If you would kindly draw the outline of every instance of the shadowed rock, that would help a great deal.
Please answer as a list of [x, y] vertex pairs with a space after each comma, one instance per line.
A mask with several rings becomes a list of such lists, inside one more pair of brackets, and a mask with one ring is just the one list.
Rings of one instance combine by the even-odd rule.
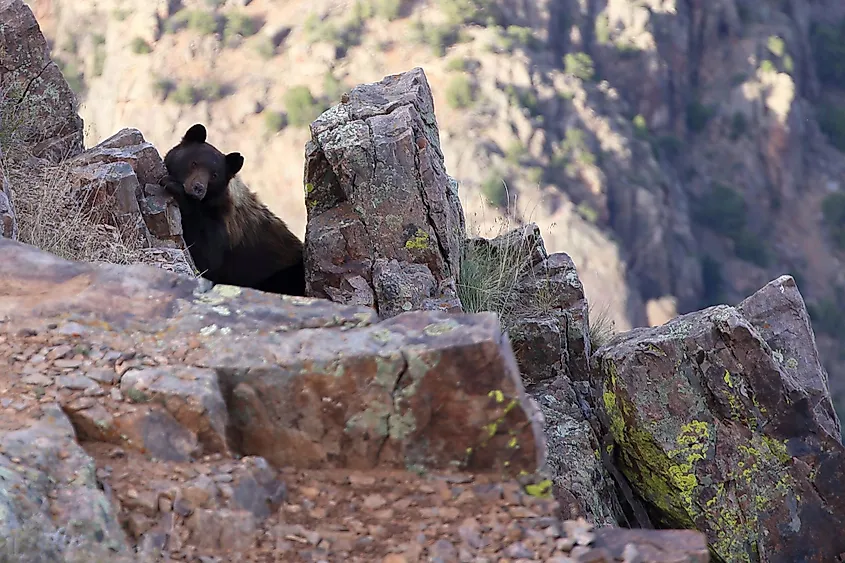
[[661, 524], [704, 530], [715, 553], [725, 561], [756, 560], [770, 562], [804, 561], [815, 562], [832, 561], [845, 550], [845, 539], [840, 532], [845, 522], [845, 497], [841, 485], [845, 468], [845, 449], [839, 440], [839, 423], [829, 405], [826, 387], [801, 297], [791, 277], [785, 276], [771, 283], [738, 307], [720, 306], [678, 317], [660, 327], [636, 329], [616, 337], [596, 353], [603, 379], [602, 400], [618, 450], [617, 462], [637, 493], [652, 505]]
[[455, 182], [447, 176], [440, 147], [432, 96], [424, 72], [420, 68], [384, 78], [381, 82], [357, 86], [344, 96], [340, 104], [323, 113], [311, 126], [312, 137], [306, 147], [305, 184], [308, 224], [305, 237], [307, 293], [342, 303], [374, 306], [384, 318], [413, 309], [436, 309], [460, 311], [454, 282], [460, 269], [461, 249], [464, 236], [464, 218]]
[[[0, 281], [0, 332], [25, 344], [28, 338], [86, 350], [97, 359], [85, 362], [57, 359], [38, 369], [36, 381], [26, 380], [26, 365], [15, 365], [9, 376], [15, 384], [64, 385], [62, 403], [88, 438], [124, 444], [164, 459], [182, 460], [207, 452], [236, 450], [262, 456], [274, 464], [314, 467], [386, 467], [459, 468], [500, 471], [506, 474], [535, 470], [542, 462], [544, 449], [539, 412], [524, 393], [510, 347], [494, 314], [454, 315], [438, 311], [413, 311], [376, 324], [373, 309], [335, 304], [325, 300], [283, 297], [223, 285], [206, 292], [204, 283], [155, 268], [68, 262], [26, 245], [3, 239], [0, 243], [5, 265]], [[92, 396], [108, 394], [118, 406], [107, 413]]]

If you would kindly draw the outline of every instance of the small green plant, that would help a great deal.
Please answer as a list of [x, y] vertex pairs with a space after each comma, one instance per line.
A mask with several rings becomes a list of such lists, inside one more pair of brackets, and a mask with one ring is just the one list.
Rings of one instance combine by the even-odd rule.
[[130, 44], [130, 48], [133, 53], [138, 54], [147, 54], [152, 52], [152, 48], [144, 38], [135, 36], [132, 40]]
[[662, 135], [654, 139], [652, 145], [653, 149], [660, 155], [669, 160], [672, 161], [679, 157], [683, 148], [683, 141], [674, 135]]
[[731, 123], [730, 140], [736, 141], [747, 132], [747, 119], [744, 113], [740, 112], [735, 112], [732, 118]]
[[588, 54], [581, 52], [569, 53], [564, 56], [564, 68], [565, 72], [574, 76], [586, 82], [593, 79], [595, 72], [594, 65], [592, 59]]
[[268, 110], [264, 112], [264, 122], [265, 128], [269, 133], [273, 134], [278, 132], [285, 128], [287, 124], [287, 119], [284, 113], [277, 111]]
[[766, 59], [760, 62], [760, 71], [766, 74], [776, 73], [777, 70], [774, 64], [771, 60]]
[[458, 26], [470, 23], [482, 23], [489, 18], [491, 3], [489, 0], [437, 0], [437, 4], [440, 11], [445, 14], [448, 22], [454, 26]]
[[513, 166], [519, 165], [521, 161], [528, 153], [528, 152], [524, 144], [518, 140], [513, 140], [507, 147], [505, 151], [506, 157], [506, 161]]
[[686, 118], [686, 124], [688, 129], [696, 133], [703, 131], [712, 116], [714, 112], [713, 108], [706, 106], [698, 101], [692, 101], [687, 105]]
[[217, 33], [218, 29], [218, 23], [217, 18], [214, 13], [202, 10], [191, 10], [187, 16], [187, 28], [194, 31], [202, 35], [209, 35]]
[[591, 350], [595, 351], [609, 342], [615, 334], [615, 323], [610, 315], [609, 306], [606, 305], [598, 311], [592, 303], [588, 303], [589, 338], [591, 346]]
[[461, 72], [466, 72], [469, 66], [467, 58], [456, 57], [449, 60], [445, 68], [450, 71]]
[[823, 220], [831, 239], [836, 247], [841, 250], [845, 250], [845, 193], [841, 192], [835, 192], [826, 196], [823, 200], [821, 205]]
[[93, 65], [92, 71], [94, 76], [99, 77], [103, 75], [106, 58], [106, 49], [101, 45], [96, 47], [95, 46]]
[[91, 37], [93, 45], [96, 47], [104, 46], [106, 41], [105, 36], [101, 35], [103, 34], [96, 33], [91, 36]]
[[769, 251], [762, 239], [744, 228], [734, 240], [735, 246], [734, 250], [737, 257], [745, 261], [759, 266], [765, 268], [770, 264], [771, 258]]
[[169, 99], [178, 104], [183, 105], [194, 105], [199, 101], [200, 97], [197, 91], [193, 85], [187, 82], [183, 82], [177, 85], [169, 97]]
[[112, 11], [112, 17], [117, 21], [125, 21], [130, 14], [131, 14], [131, 10], [119, 8], [117, 8]]
[[636, 137], [643, 139], [647, 139], [649, 136], [649, 132], [647, 123], [644, 117], [640, 113], [633, 118], [632, 123], [634, 131]]
[[338, 102], [347, 88], [331, 71], [326, 71], [323, 78], [323, 87], [324, 97], [328, 100], [334, 103]]
[[786, 50], [785, 43], [783, 39], [775, 35], [768, 37], [767, 43], [767, 47], [770, 52], [774, 55], [779, 58], [784, 56]]
[[491, 204], [495, 206], [502, 207], [506, 205], [508, 201], [508, 197], [507, 188], [504, 179], [498, 172], [490, 172], [482, 182], [481, 187], [481, 193], [487, 200]]
[[816, 116], [821, 130], [825, 135], [831, 144], [840, 151], [845, 152], [845, 107], [828, 103], [817, 106]]
[[290, 88], [283, 96], [283, 102], [287, 112], [289, 123], [296, 127], [302, 127], [307, 126], [320, 115], [324, 109], [314, 97], [309, 88], [305, 85], [298, 85]]
[[397, 19], [400, 15], [403, 5], [403, 0], [374, 0], [374, 12], [380, 17], [391, 21]]
[[259, 28], [256, 22], [252, 17], [240, 12], [235, 12], [227, 15], [224, 30], [224, 40], [227, 44], [231, 44], [236, 38], [243, 37], [249, 37], [258, 32]]
[[273, 42], [272, 38], [262, 35], [257, 37], [253, 44], [253, 47], [257, 54], [263, 59], [267, 60], [273, 58], [276, 54], [276, 47]]
[[814, 23], [810, 28], [810, 42], [817, 75], [822, 84], [837, 88], [845, 87], [845, 18], [835, 22]]
[[695, 220], [703, 226], [734, 239], [738, 238], [743, 232], [746, 226], [747, 210], [747, 205], [743, 197], [736, 190], [716, 182], [708, 194], [696, 200], [692, 215]]
[[594, 27], [596, 42], [601, 45], [610, 44], [611, 30], [609, 18], [607, 12], [602, 12], [596, 17]]
[[474, 94], [472, 85], [469, 78], [465, 75], [459, 75], [452, 78], [446, 88], [445, 94], [448, 105], [454, 109], [464, 109], [470, 107], [474, 101]]

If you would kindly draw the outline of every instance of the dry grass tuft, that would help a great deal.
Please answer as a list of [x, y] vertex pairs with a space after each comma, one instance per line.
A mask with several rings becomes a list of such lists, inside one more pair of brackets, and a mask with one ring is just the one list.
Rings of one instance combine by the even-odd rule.
[[11, 184], [12, 202], [16, 212], [20, 241], [70, 260], [119, 264], [149, 263], [146, 242], [128, 228], [118, 228], [122, 223], [114, 214], [115, 205], [114, 196], [105, 195], [100, 187], [78, 187], [73, 183], [72, 168], [66, 160], [55, 164], [30, 157], [26, 158], [19, 150], [12, 153], [3, 163]]
[[616, 333], [615, 323], [610, 314], [610, 308], [608, 302], [604, 306], [597, 310], [593, 304], [588, 304], [589, 326], [589, 335], [592, 353], [609, 342]]
[[15, 89], [0, 89], [0, 153], [3, 167], [10, 182], [12, 201], [18, 225], [19, 240], [69, 260], [121, 264], [145, 263], [159, 265], [142, 237], [133, 229], [115, 216], [116, 202], [101, 189], [95, 186], [80, 186], [73, 182], [72, 163], [66, 158], [56, 163], [34, 157], [29, 150], [33, 140], [23, 141], [27, 125], [34, 117], [29, 106], [21, 101], [22, 92]]

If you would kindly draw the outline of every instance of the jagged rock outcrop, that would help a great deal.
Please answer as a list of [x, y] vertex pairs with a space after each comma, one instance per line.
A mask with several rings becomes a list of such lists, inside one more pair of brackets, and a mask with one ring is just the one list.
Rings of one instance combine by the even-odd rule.
[[[147, 451], [159, 458], [187, 460], [203, 452], [228, 452], [231, 446], [245, 454], [260, 455], [279, 465], [313, 467], [462, 467], [506, 472], [533, 471], [542, 463], [544, 450], [539, 414], [522, 389], [516, 362], [493, 314], [454, 316], [441, 312], [411, 312], [377, 324], [372, 309], [337, 305], [324, 300], [292, 299], [222, 285], [205, 292], [206, 282], [143, 266], [124, 267], [67, 262], [29, 246], [2, 239], [4, 267], [0, 277], [0, 332], [19, 338], [65, 347], [50, 358], [36, 355], [11, 366], [22, 384], [61, 388], [61, 403], [90, 439], [120, 443]], [[89, 351], [84, 362], [66, 358], [74, 348]], [[107, 412], [96, 398], [105, 396], [118, 407]]]
[[13, 240], [17, 239], [18, 232], [14, 209], [12, 202], [11, 188], [3, 166], [3, 157], [2, 148], [0, 148], [0, 237], [9, 238]]
[[[129, 562], [130, 548], [108, 495], [100, 489], [94, 473], [93, 460], [78, 444], [73, 426], [56, 403], [33, 404], [25, 408], [8, 409], [4, 397], [0, 411], [0, 473], [3, 485], [0, 495], [0, 558], [9, 561], [83, 561], [102, 560]], [[6, 338], [0, 335], [0, 348]]]
[[803, 301], [791, 276], [782, 276], [736, 307], [722, 305], [678, 317], [660, 327], [638, 329], [619, 335], [595, 353], [603, 381], [600, 399], [610, 432], [617, 445], [616, 461], [636, 492], [652, 507], [655, 520], [662, 525], [695, 528], [706, 533], [715, 555], [726, 561], [755, 560], [767, 562], [832, 561], [845, 551], [845, 540], [839, 532], [845, 522], [845, 499], [840, 488], [845, 468], [845, 449], [840, 440], [839, 421], [831, 408], [824, 371], [820, 365]]
[[83, 122], [77, 113], [76, 97], [66, 81], [61, 71], [50, 57], [50, 50], [31, 9], [21, 0], [0, 0], [0, 67], [3, 71], [0, 75], [0, 91], [5, 103], [14, 107], [6, 117], [5, 127], [14, 126], [14, 131], [3, 131], [4, 136], [12, 135], [29, 146], [34, 156], [56, 161], [68, 156], [74, 156], [83, 150]]
[[464, 233], [464, 217], [455, 182], [446, 174], [430, 88], [423, 70], [419, 68], [385, 78], [378, 83], [356, 86], [337, 105], [323, 113], [311, 126], [312, 139], [306, 146], [305, 188], [308, 217], [305, 239], [307, 294], [339, 301], [375, 307], [384, 318], [414, 309], [460, 310], [455, 285], [459, 271]]
[[182, 236], [181, 215], [174, 198], [158, 183], [167, 171], [157, 149], [145, 139], [138, 129], [124, 128], [94, 147], [86, 150], [70, 161], [72, 180], [81, 191], [86, 205], [103, 210], [103, 221], [119, 229], [129, 241], [145, 249], [150, 262], [169, 270], [193, 276], [196, 269]]

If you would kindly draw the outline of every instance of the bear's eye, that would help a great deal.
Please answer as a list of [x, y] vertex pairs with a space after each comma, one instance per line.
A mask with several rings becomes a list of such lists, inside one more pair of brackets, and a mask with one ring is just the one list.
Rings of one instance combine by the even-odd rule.
[[197, 163], [196, 161], [192, 161], [190, 167], [191, 165], [191, 169], [196, 169], [197, 167]]
[[215, 171], [212, 175], [212, 180], [216, 180], [218, 177], [218, 173], [216, 172]]

